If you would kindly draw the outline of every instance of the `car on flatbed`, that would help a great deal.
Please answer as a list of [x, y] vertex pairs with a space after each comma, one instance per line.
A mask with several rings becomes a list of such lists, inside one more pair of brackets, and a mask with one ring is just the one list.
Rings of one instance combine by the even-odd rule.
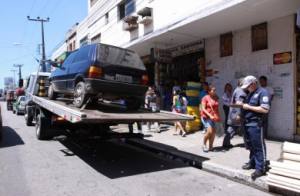
[[57, 97], [58, 94], [71, 95], [74, 97], [74, 105], [80, 108], [89, 100], [98, 100], [99, 98], [112, 101], [117, 100], [124, 100], [127, 108], [135, 110], [139, 108], [144, 101], [144, 96], [147, 89], [148, 77], [146, 73], [146, 69], [138, 54], [133, 51], [113, 46], [102, 44], [90, 44], [79, 49], [70, 54], [61, 65], [56, 64], [57, 69], [53, 71], [50, 76], [50, 84], [48, 92], [48, 97], [53, 100]]

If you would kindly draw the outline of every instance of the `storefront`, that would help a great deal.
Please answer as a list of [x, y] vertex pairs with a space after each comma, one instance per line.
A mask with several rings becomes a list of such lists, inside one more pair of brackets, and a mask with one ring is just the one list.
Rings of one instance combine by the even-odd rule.
[[155, 48], [151, 48], [151, 56], [146, 56], [142, 58], [146, 66], [148, 73], [149, 77], [150, 85], [154, 85], [158, 87], [162, 95], [162, 108], [166, 110], [171, 110], [172, 94], [172, 87], [175, 85], [180, 85], [184, 90], [186, 83], [190, 81], [197, 82], [203, 81], [204, 77], [201, 71], [204, 68], [200, 66], [202, 65], [204, 66], [204, 63], [201, 64], [200, 62], [205, 62], [204, 59], [205, 56], [204, 51], [204, 40], [194, 42], [180, 45], [175, 47], [165, 49]]

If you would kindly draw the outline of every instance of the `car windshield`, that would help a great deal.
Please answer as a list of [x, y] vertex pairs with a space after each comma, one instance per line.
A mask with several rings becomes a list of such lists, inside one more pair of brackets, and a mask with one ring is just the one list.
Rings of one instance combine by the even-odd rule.
[[104, 45], [100, 44], [99, 47], [97, 57], [98, 61], [101, 63], [116, 65], [138, 69], [143, 70], [145, 70], [145, 67], [139, 56], [133, 51], [112, 46]]
[[21, 98], [20, 96], [20, 101], [25, 101], [25, 97], [23, 95]]

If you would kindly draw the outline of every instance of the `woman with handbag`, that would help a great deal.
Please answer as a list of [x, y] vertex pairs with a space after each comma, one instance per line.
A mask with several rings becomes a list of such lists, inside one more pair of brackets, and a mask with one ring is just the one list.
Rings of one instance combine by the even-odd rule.
[[[202, 99], [201, 104], [202, 108], [201, 113], [201, 119], [203, 124], [207, 131], [204, 137], [203, 144], [203, 151], [206, 152], [213, 150], [213, 144], [215, 137], [216, 131], [216, 127], [215, 123], [220, 121], [219, 109], [218, 108], [219, 106], [218, 97], [216, 93], [216, 88], [213, 86], [209, 86], [208, 95], [207, 95]], [[209, 145], [207, 148], [207, 141], [209, 141]]]

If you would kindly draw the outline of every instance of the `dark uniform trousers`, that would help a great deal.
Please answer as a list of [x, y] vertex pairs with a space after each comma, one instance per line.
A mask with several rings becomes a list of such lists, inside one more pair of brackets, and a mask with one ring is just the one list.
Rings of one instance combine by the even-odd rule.
[[245, 131], [244, 135], [246, 147], [249, 149], [250, 153], [249, 160], [249, 164], [254, 167], [257, 171], [258, 170], [265, 172], [266, 168], [265, 169], [266, 163], [266, 148], [265, 144], [263, 131], [262, 126], [245, 126]]

